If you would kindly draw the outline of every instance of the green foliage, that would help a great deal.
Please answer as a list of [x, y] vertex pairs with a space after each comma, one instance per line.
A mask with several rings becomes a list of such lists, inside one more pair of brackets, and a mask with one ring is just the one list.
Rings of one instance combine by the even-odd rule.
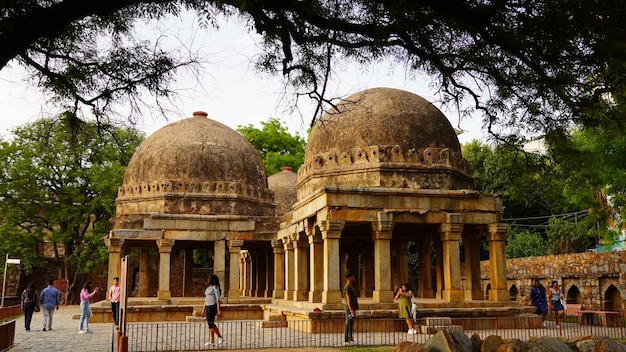
[[194, 264], [201, 267], [206, 268], [213, 268], [213, 254], [212, 250], [200, 250], [194, 249], [193, 252], [193, 256]]
[[102, 239], [111, 228], [110, 218], [114, 217], [117, 188], [122, 182], [125, 168], [135, 149], [142, 140], [144, 135], [135, 130], [112, 127], [106, 128], [93, 122], [70, 126], [67, 122], [75, 119], [44, 119], [15, 129], [13, 140], [0, 143], [0, 245], [0, 249], [5, 249], [10, 256], [20, 258], [27, 272], [43, 262], [40, 252], [40, 245], [45, 241], [49, 241], [56, 260], [63, 261], [68, 268], [70, 264], [79, 272], [89, 272], [94, 266], [106, 262], [107, 250], [102, 244]]
[[509, 143], [497, 145], [493, 148], [477, 141], [473, 141], [463, 146], [463, 156], [470, 164], [475, 182], [475, 189], [484, 193], [497, 195], [501, 198], [504, 205], [503, 218], [512, 218], [542, 216], [548, 214], [556, 214], [580, 210], [579, 205], [573, 202], [563, 192], [565, 176], [560, 167], [554, 164], [549, 157], [522, 151], [522, 140], [510, 140]]
[[262, 128], [259, 129], [250, 124], [247, 126], [238, 126], [237, 130], [244, 138], [250, 142], [260, 155], [266, 170], [268, 176], [280, 172], [282, 167], [287, 166], [292, 167], [296, 172], [304, 160], [304, 154], [306, 146], [306, 141], [298, 135], [291, 135], [283, 125], [279, 119], [271, 118], [266, 122], [261, 122]]
[[591, 238], [594, 236], [590, 233], [589, 228], [583, 224], [573, 222], [553, 217], [549, 222], [549, 226], [546, 231], [547, 245], [549, 254], [561, 254], [581, 252], [589, 248], [592, 244]]
[[506, 248], [506, 258], [517, 258], [535, 256], [543, 256], [548, 254], [548, 247], [545, 239], [537, 232], [517, 228], [513, 225], [508, 228]]

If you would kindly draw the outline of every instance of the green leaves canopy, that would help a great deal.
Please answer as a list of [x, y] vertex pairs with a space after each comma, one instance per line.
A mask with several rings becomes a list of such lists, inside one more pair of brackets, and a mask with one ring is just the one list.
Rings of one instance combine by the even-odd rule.
[[121, 184], [126, 166], [143, 135], [136, 130], [111, 127], [106, 129], [93, 123], [69, 126], [64, 119], [45, 119], [16, 129], [12, 140], [0, 142], [0, 233], [0, 251], [22, 259], [22, 263], [27, 271], [42, 262], [39, 246], [45, 242], [49, 243], [56, 259], [65, 261], [66, 265], [72, 264], [84, 273], [106, 259], [106, 249], [102, 244], [101, 239], [111, 227], [110, 219], [114, 216], [117, 188]]
[[296, 172], [304, 160], [304, 156], [306, 145], [306, 141], [298, 135], [291, 135], [279, 119], [271, 118], [266, 122], [261, 122], [262, 128], [259, 129], [250, 124], [247, 126], [238, 126], [237, 130], [244, 138], [250, 142], [260, 155], [266, 170], [267, 175], [270, 176], [281, 171], [281, 168], [286, 166], [291, 167]]

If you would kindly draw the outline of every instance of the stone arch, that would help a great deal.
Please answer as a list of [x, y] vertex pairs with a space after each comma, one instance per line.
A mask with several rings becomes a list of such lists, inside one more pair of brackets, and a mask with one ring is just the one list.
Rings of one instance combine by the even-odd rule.
[[603, 302], [603, 310], [610, 311], [620, 311], [622, 307], [622, 301], [620, 292], [615, 286], [611, 284], [605, 292]]
[[518, 290], [515, 284], [513, 284], [509, 290], [510, 296], [510, 300], [512, 301], [516, 301], [518, 293]]
[[567, 290], [566, 297], [566, 303], [569, 304], [581, 304], [582, 302], [582, 296], [580, 291], [577, 285], [573, 285]]

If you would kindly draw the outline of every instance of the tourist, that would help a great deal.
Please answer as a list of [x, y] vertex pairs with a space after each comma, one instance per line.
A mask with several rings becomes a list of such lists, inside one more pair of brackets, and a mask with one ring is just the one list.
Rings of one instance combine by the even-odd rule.
[[531, 288], [530, 295], [532, 303], [536, 308], [535, 313], [542, 316], [542, 320], [543, 326], [546, 327], [546, 320], [548, 309], [546, 298], [546, 292], [545, 288], [538, 279], [534, 279], [534, 286]]
[[215, 322], [216, 316], [220, 317], [222, 315], [221, 308], [221, 289], [218, 276], [214, 274], [211, 274], [208, 281], [208, 286], [205, 291], [205, 303], [204, 312], [209, 329], [210, 335], [210, 341], [205, 344], [205, 346], [211, 346], [215, 345], [215, 336], [217, 336], [217, 344], [219, 345], [223, 344], [223, 338]]
[[[28, 285], [26, 289], [22, 292], [21, 299], [21, 308], [24, 313], [24, 328], [26, 331], [30, 331], [30, 326], [32, 319], [33, 314], [35, 310], [39, 308], [38, 293], [35, 288], [34, 282], [32, 280]], [[45, 326], [44, 329], [45, 332]]]
[[412, 301], [413, 295], [412, 291], [408, 287], [408, 283], [403, 283], [400, 287], [395, 295], [394, 300], [398, 301], [398, 314], [399, 318], [405, 318], [408, 326], [408, 334], [417, 334], [417, 331], [414, 329], [412, 315]]
[[42, 304], [43, 310], [43, 331], [52, 330], [53, 317], [55, 310], [59, 310], [60, 298], [60, 293], [53, 285], [54, 282], [51, 278], [48, 282], [48, 286], [44, 289], [42, 291], [40, 295], [40, 300]]
[[565, 312], [563, 305], [560, 301], [563, 299], [563, 295], [558, 287], [558, 284], [556, 280], [554, 280], [551, 285], [549, 294], [550, 300], [551, 309], [555, 315], [556, 327], [560, 329], [560, 321]]
[[117, 329], [119, 321], [120, 297], [120, 293], [119, 278], [114, 276], [113, 280], [113, 284], [110, 288], [108, 293], [108, 297], [111, 303], [111, 309], [113, 321]]
[[80, 300], [81, 314], [79, 322], [79, 333], [89, 333], [89, 320], [92, 316], [92, 312], [90, 308], [90, 299], [100, 290], [97, 286], [92, 293], [91, 282], [87, 281], [84, 285], [80, 293]]
[[358, 301], [356, 291], [353, 286], [355, 279], [355, 275], [349, 272], [346, 275], [346, 283], [343, 289], [344, 296], [346, 301], [345, 310], [345, 324], [344, 341], [344, 345], [354, 345], [353, 332], [353, 328], [354, 322], [356, 318], [358, 308]]

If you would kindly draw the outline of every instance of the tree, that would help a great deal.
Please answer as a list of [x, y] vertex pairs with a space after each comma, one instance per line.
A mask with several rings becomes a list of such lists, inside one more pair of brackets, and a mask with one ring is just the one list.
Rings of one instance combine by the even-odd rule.
[[[166, 83], [178, 61], [158, 49], [151, 53], [142, 45], [130, 45], [137, 56], [120, 46], [125, 38], [133, 38], [133, 21], [176, 16], [184, 9], [197, 11], [207, 26], [215, 25], [217, 16], [222, 15], [241, 18], [243, 25], [263, 35], [263, 51], [257, 67], [272, 72], [281, 72], [300, 92], [320, 101], [318, 113], [334, 103], [326, 93], [326, 84], [335, 67], [346, 59], [353, 59], [366, 68], [370, 64], [387, 59], [412, 73], [423, 72], [434, 77], [443, 102], [464, 106], [465, 102], [484, 114], [487, 128], [494, 133], [494, 126], [501, 125], [529, 131], [551, 131], [571, 122], [587, 125], [602, 123], [606, 112], [616, 112], [616, 107], [606, 103], [602, 98], [606, 93], [621, 99], [625, 94], [626, 32], [622, 31], [626, 17], [626, 2], [615, 0], [596, 1], [576, 0], [495, 1], [429, 0], [406, 1], [368, 0], [304, 1], [96, 0], [86, 3], [75, 0], [60, 0], [52, 2], [7, 0], [3, 3], [0, 20], [0, 70], [13, 60], [39, 74], [42, 86], [76, 103], [86, 103], [98, 114], [115, 99], [136, 97], [140, 86], [167, 97]], [[98, 41], [91, 38], [108, 38], [111, 55], [100, 57], [92, 44]]]
[[513, 226], [508, 228], [506, 248], [506, 258], [518, 258], [534, 256], [543, 256], [548, 254], [548, 247], [545, 240], [541, 234], [530, 230], [520, 229]]
[[261, 122], [262, 128], [259, 129], [250, 124], [247, 126], [238, 126], [237, 130], [244, 138], [250, 142], [260, 155], [266, 170], [267, 175], [269, 176], [281, 171], [282, 167], [287, 166], [292, 167], [296, 172], [304, 160], [304, 156], [306, 145], [306, 141], [298, 135], [291, 135], [278, 119], [271, 118], [266, 122]]
[[563, 192], [565, 175], [562, 174], [562, 170], [547, 156], [524, 152], [522, 145], [523, 140], [509, 140], [509, 143], [498, 144], [493, 148], [477, 141], [473, 141], [463, 146], [463, 154], [465, 159], [469, 161], [475, 182], [475, 188], [485, 193], [499, 196], [502, 200], [504, 208], [503, 213], [504, 218], [514, 218], [540, 216], [570, 212], [580, 210], [579, 204], [571, 201]]
[[105, 129], [93, 122], [69, 127], [65, 119], [43, 119], [13, 130], [14, 139], [0, 142], [0, 249], [14, 257], [20, 257], [27, 272], [44, 262], [39, 247], [45, 241], [50, 244], [56, 261], [63, 264], [64, 272], [59, 272], [59, 278], [70, 279], [73, 272], [88, 272], [97, 265], [105, 263], [107, 258], [107, 250], [102, 244], [102, 237], [106, 235], [112, 226], [110, 220], [115, 214], [115, 199], [127, 165], [135, 149], [143, 139], [143, 134], [133, 129], [124, 129], [111, 126]]

